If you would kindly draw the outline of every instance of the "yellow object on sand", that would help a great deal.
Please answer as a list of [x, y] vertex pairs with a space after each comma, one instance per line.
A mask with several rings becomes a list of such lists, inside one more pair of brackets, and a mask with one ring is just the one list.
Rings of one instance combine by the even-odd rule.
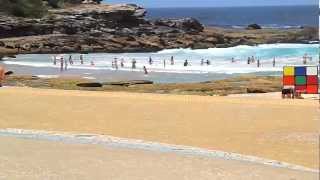
[[287, 66], [285, 67], [284, 68], [284, 75], [287, 76], [294, 76], [295, 70], [293, 69], [296, 69], [292, 66]]

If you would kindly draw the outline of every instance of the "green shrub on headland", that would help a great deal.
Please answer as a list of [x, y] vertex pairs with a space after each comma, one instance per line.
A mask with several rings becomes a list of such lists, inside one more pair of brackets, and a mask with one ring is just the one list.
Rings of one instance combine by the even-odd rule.
[[[20, 17], [28, 17], [39, 18], [46, 14], [48, 10], [48, 8], [63, 8], [65, 4], [80, 4], [84, 1], [82, 0], [0, 0], [0, 12], [4, 12], [8, 14]], [[90, 0], [95, 3], [99, 3], [102, 1], [100, 0]]]
[[16, 16], [21, 17], [30, 17], [39, 18], [43, 16], [47, 11], [47, 9], [44, 3], [43, 4], [43, 0], [0, 0], [1, 8], [0, 6], [0, 11]]

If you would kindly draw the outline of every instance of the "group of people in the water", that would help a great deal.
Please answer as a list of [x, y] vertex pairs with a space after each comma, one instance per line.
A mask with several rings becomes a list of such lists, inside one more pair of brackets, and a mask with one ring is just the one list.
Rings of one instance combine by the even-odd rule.
[[[53, 64], [55, 65], [60, 64], [60, 70], [63, 71], [67, 70], [69, 65], [74, 65], [74, 60], [72, 54], [71, 56], [70, 54], [68, 59], [64, 59], [63, 55], [59, 57], [55, 56], [53, 58]], [[118, 58], [114, 58], [111, 65], [112, 69], [118, 70], [120, 68], [125, 68], [125, 66], [126, 62], [125, 62], [124, 58], [123, 58], [119, 60]], [[248, 65], [252, 64], [256, 64], [256, 65], [259, 69], [262, 65], [262, 63], [261, 59], [253, 56], [249, 57], [248, 56], [247, 63]], [[211, 65], [211, 61], [209, 60], [201, 59], [200, 64], [202, 66], [207, 65], [207, 66]], [[131, 61], [131, 69], [133, 70], [137, 68], [137, 61], [133, 58]], [[312, 61], [312, 58], [307, 56], [307, 54], [306, 53], [303, 57], [303, 64], [307, 64], [308, 60]], [[85, 64], [84, 56], [81, 54], [79, 58], [80, 63], [81, 65]], [[183, 61], [183, 65], [184, 67], [191, 66], [191, 64], [187, 59]], [[171, 56], [169, 63], [171, 65], [175, 65], [175, 61], [174, 56]], [[151, 67], [154, 63], [154, 60], [150, 57], [149, 56], [148, 63]], [[272, 61], [272, 66], [276, 68], [276, 58], [274, 57]], [[147, 66], [143, 66], [144, 74], [148, 74]], [[163, 68], [166, 68], [167, 64], [167, 60], [163, 60]], [[237, 62], [235, 58], [231, 58], [231, 63], [235, 63]], [[91, 59], [90, 64], [91, 66], [95, 66], [94, 60], [93, 62]]]

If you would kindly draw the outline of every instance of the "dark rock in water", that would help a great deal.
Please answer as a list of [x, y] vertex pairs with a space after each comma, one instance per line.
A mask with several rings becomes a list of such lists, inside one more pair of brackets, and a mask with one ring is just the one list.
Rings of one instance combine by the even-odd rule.
[[13, 73], [13, 71], [9, 71], [5, 72], [5, 74], [6, 76], [14, 74]]
[[101, 87], [104, 86], [100, 83], [78, 83], [77, 86], [80, 87]]
[[103, 83], [103, 85], [107, 85], [118, 86], [128, 86], [142, 84], [153, 84], [153, 81], [143, 80], [132, 80], [130, 81], [125, 81], [113, 82], [109, 82]]
[[252, 24], [248, 25], [249, 26], [245, 29], [252, 30], [262, 29], [262, 27], [260, 25], [256, 24]]
[[202, 24], [197, 20], [193, 18], [185, 18], [181, 19], [160, 19], [155, 21], [154, 24], [158, 26], [165, 26], [173, 28], [182, 29], [188, 31], [192, 31], [199, 32], [203, 31], [204, 28]]
[[253, 88], [247, 88], [247, 93], [267, 93], [267, 91], [263, 89]]

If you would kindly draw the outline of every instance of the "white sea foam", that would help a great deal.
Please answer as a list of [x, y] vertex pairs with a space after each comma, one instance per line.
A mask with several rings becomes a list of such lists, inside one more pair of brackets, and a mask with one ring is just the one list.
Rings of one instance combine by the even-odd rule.
[[[306, 54], [314, 59], [308, 63], [311, 65], [316, 65], [318, 61], [318, 52], [319, 46], [316, 44], [262, 44], [264, 45], [252, 46], [242, 45], [229, 48], [221, 48], [199, 49], [195, 50], [189, 49], [168, 49], [153, 53], [100, 53], [84, 54], [85, 64], [81, 65], [79, 61], [79, 54], [72, 54], [75, 65], [68, 65], [69, 70], [70, 69], [103, 70], [115, 70], [112, 67], [112, 62], [116, 57], [119, 63], [118, 66], [120, 67], [120, 59], [124, 59], [126, 67], [118, 69], [121, 71], [142, 71], [145, 65], [149, 72], [191, 73], [222, 73], [226, 74], [243, 73], [268, 72], [281, 72], [284, 65], [297, 65], [302, 64], [302, 57]], [[8, 59], [3, 63], [10, 65], [18, 65], [36, 67], [42, 67], [59, 68], [59, 62], [53, 66], [52, 55], [44, 54], [33, 55], [18, 55], [16, 59]], [[247, 65], [247, 58], [253, 56], [260, 60], [261, 64], [259, 69], [256, 64]], [[211, 64], [208, 66], [201, 66], [200, 63], [201, 59], [210, 60]], [[131, 70], [131, 62], [133, 58], [137, 61], [137, 69]], [[174, 56], [175, 64], [170, 66], [170, 60], [171, 56]], [[152, 65], [147, 64], [150, 56], [154, 60]], [[276, 59], [276, 67], [273, 67], [272, 62], [274, 56]], [[188, 60], [189, 66], [185, 67], [183, 64], [185, 60]], [[90, 66], [90, 61], [94, 62], [96, 66]], [[233, 57], [237, 61], [234, 63], [230, 62]], [[65, 57], [67, 60], [69, 55], [59, 55]], [[164, 60], [166, 60], [166, 64], [164, 67]]]

